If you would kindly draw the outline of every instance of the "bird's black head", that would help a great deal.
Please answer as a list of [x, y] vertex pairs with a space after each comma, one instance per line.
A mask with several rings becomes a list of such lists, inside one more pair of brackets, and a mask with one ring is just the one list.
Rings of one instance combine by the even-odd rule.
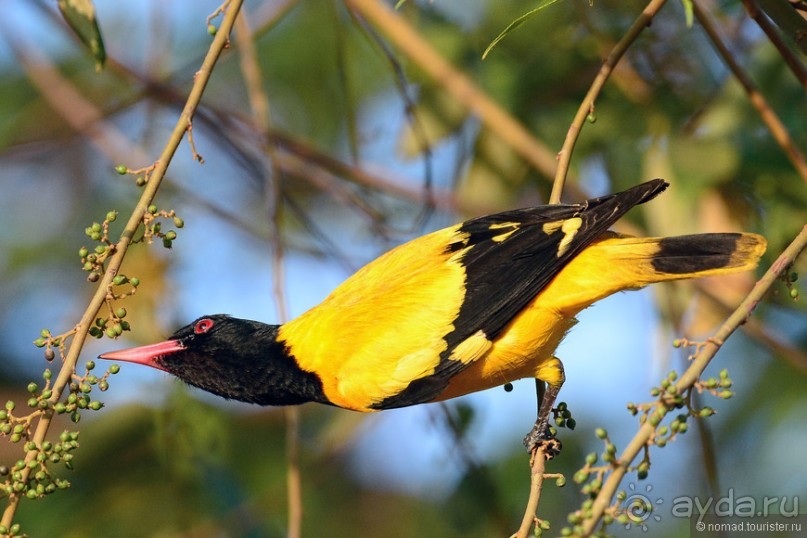
[[278, 326], [218, 314], [201, 317], [179, 330], [165, 342], [101, 354], [98, 358], [144, 364], [167, 372], [194, 386], [225, 398], [266, 405], [282, 405], [324, 400], [321, 382], [315, 374], [302, 371], [283, 343], [277, 340]]

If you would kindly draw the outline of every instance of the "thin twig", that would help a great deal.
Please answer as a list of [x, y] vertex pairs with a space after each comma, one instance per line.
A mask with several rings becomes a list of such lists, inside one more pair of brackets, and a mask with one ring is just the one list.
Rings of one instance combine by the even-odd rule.
[[796, 56], [791, 49], [784, 41], [778, 31], [768, 18], [761, 10], [755, 0], [743, 0], [743, 4], [748, 15], [755, 21], [775, 47], [786, 64], [803, 86], [807, 89], [807, 69]]
[[546, 460], [543, 446], [540, 446], [533, 452], [530, 464], [531, 474], [531, 482], [530, 493], [521, 524], [517, 532], [510, 538], [527, 538], [532, 528], [536, 523], [536, 515], [545, 476], [545, 470]]
[[651, 0], [624, 35], [617, 43], [606, 58], [598, 74], [580, 105], [569, 128], [568, 132], [558, 156], [558, 164], [554, 176], [553, 186], [549, 201], [551, 203], [560, 203], [561, 197], [569, 170], [573, 150], [584, 124], [588, 117], [594, 110], [594, 103], [619, 60], [644, 29], [651, 24], [653, 18], [666, 2], [666, 0]]
[[[724, 342], [747, 320], [764, 296], [807, 246], [807, 224], [772, 265], [741, 303], [707, 342], [696, 355], [691, 364], [674, 385], [677, 392], [683, 394], [694, 385], [719, 350], [718, 342]], [[654, 435], [656, 427], [647, 420], [640, 428], [618, 459], [616, 464], [602, 487], [591, 508], [591, 515], [583, 521], [583, 536], [591, 535], [613, 498], [622, 479], [631, 463]], [[672, 408], [659, 403], [659, 410], [666, 415]]]
[[[109, 260], [107, 268], [99, 282], [95, 292], [76, 327], [76, 332], [60, 370], [51, 388], [52, 394], [48, 401], [52, 406], [39, 419], [32, 440], [38, 447], [44, 442], [53, 417], [52, 405], [60, 400], [65, 388], [70, 382], [89, 330], [97, 314], [104, 305], [108, 289], [112, 284], [112, 280], [119, 270], [136, 231], [141, 224], [148, 207], [154, 199], [169, 164], [186, 132], [188, 123], [192, 118], [208, 82], [213, 68], [226, 44], [228, 35], [243, 0], [233, 0], [221, 26], [219, 34], [215, 37], [197, 74], [183, 110], [133, 212], [115, 246], [115, 253]], [[21, 499], [20, 494], [11, 494], [0, 523], [7, 528], [11, 526]], [[21, 481], [26, 481], [31, 469], [26, 465], [21, 472]], [[36, 456], [37, 451], [28, 451], [25, 457], [26, 464]]]
[[699, 2], [692, 2], [694, 14], [697, 19], [726, 65], [742, 86], [746, 92], [750, 101], [775, 140], [783, 150], [794, 167], [805, 183], [807, 183], [807, 161], [801, 151], [796, 147], [784, 125], [748, 75], [737, 62], [728, 48], [722, 40], [708, 14], [704, 11]]
[[[253, 116], [262, 136], [264, 151], [269, 160], [269, 177], [264, 181], [266, 201], [271, 230], [271, 240], [273, 284], [273, 293], [279, 322], [284, 324], [288, 319], [287, 298], [285, 292], [284, 245], [281, 231], [282, 217], [282, 182], [283, 174], [277, 164], [277, 149], [275, 143], [269, 139], [268, 134], [272, 126], [271, 108], [269, 98], [263, 87], [262, 75], [245, 11], [237, 20], [236, 38], [239, 49], [242, 70]], [[284, 409], [286, 424], [287, 487], [288, 513], [287, 536], [291, 538], [301, 537], [303, 510], [299, 461], [299, 409], [290, 405]]]
[[546, 177], [553, 177], [556, 165], [554, 153], [545, 145], [539, 141], [519, 122], [475, 85], [473, 81], [452, 65], [401, 17], [377, 0], [346, 0], [346, 4], [383, 31], [396, 45], [402, 52], [408, 56], [425, 72], [456, 99], [474, 113], [482, 122], [488, 128], [509, 145], [538, 171]]

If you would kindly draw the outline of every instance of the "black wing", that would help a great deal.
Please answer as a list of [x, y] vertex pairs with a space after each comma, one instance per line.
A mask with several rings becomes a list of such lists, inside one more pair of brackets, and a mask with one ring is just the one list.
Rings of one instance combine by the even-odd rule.
[[622, 192], [586, 201], [580, 204], [558, 204], [509, 211], [470, 220], [463, 223], [457, 234], [457, 241], [447, 246], [449, 251], [467, 250], [461, 259], [466, 271], [465, 297], [452, 331], [444, 336], [448, 348], [440, 355], [440, 362], [432, 375], [413, 381], [405, 390], [378, 403], [374, 407], [380, 409], [405, 406], [430, 401], [442, 392], [451, 378], [469, 365], [449, 358], [458, 345], [480, 330], [491, 340], [495, 339], [505, 327], [560, 271], [564, 266], [632, 207], [652, 199], [669, 186], [664, 180], [656, 179]]

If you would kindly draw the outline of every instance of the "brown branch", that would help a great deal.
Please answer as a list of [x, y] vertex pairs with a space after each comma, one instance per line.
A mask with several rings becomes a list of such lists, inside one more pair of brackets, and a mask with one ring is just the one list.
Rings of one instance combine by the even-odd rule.
[[556, 164], [555, 155], [548, 147], [539, 141], [519, 122], [477, 86], [473, 81], [452, 65], [442, 56], [413, 28], [401, 17], [377, 0], [344, 0], [347, 5], [384, 32], [401, 51], [411, 59], [439, 85], [476, 115], [486, 127], [507, 143], [539, 172], [548, 178], [554, 176]]
[[558, 164], [555, 172], [552, 190], [549, 201], [551, 203], [560, 203], [562, 194], [568, 174], [572, 154], [583, 126], [589, 115], [594, 109], [594, 103], [619, 60], [644, 29], [651, 24], [653, 18], [666, 2], [666, 0], [651, 0], [639, 16], [611, 51], [605, 60], [598, 74], [580, 105], [569, 128], [568, 132], [558, 156]]
[[782, 122], [776, 114], [748, 75], [737, 62], [721, 38], [707, 13], [703, 9], [698, 1], [692, 3], [695, 16], [728, 68], [740, 83], [746, 92], [750, 101], [775, 140], [783, 150], [794, 167], [805, 183], [807, 183], [807, 161], [801, 151], [796, 147]]
[[784, 41], [775, 27], [768, 18], [761, 10], [756, 0], [743, 0], [744, 7], [749, 16], [755, 21], [775, 47], [786, 64], [803, 86], [807, 89], [807, 69], [796, 56], [791, 49]]
[[540, 446], [533, 452], [530, 464], [531, 474], [531, 482], [530, 493], [521, 524], [517, 532], [510, 537], [512, 538], [527, 538], [532, 528], [536, 523], [536, 515], [544, 480], [546, 476], [545, 471], [546, 460], [543, 446]]
[[[76, 327], [76, 332], [57, 376], [51, 388], [52, 394], [48, 401], [51, 405], [40, 417], [31, 440], [38, 446], [42, 445], [49, 430], [53, 415], [52, 405], [58, 402], [73, 376], [78, 358], [88, 335], [88, 331], [106, 300], [107, 292], [122, 263], [136, 231], [140, 226], [148, 207], [154, 199], [168, 166], [187, 131], [187, 126], [194, 114], [215, 65], [226, 44], [228, 35], [243, 0], [232, 0], [221, 27], [221, 31], [213, 41], [199, 71], [197, 73], [187, 101], [143, 192], [118, 241], [115, 245], [114, 255], [109, 259], [107, 269], [99, 281], [95, 292]], [[20, 494], [11, 494], [0, 523], [7, 528], [11, 526], [21, 499]], [[37, 455], [38, 451], [27, 451], [24, 462], [28, 463]], [[26, 465], [21, 472], [21, 481], [26, 481], [31, 469]]]
[[[690, 365], [673, 386], [680, 395], [692, 388], [716, 354], [720, 347], [751, 315], [755, 308], [765, 295], [807, 246], [807, 224], [794, 240], [771, 266], [747, 296], [699, 351]], [[591, 515], [583, 521], [583, 536], [590, 536], [606, 510], [611, 503], [619, 485], [629, 466], [654, 435], [657, 428], [648, 420], [640, 428], [618, 459], [611, 473], [604, 483], [591, 508]], [[660, 401], [655, 412], [661, 412], [665, 415], [673, 408]]]
[[[263, 79], [245, 11], [237, 20], [236, 38], [240, 54], [240, 65], [244, 77], [252, 114], [261, 133], [265, 153], [269, 160], [269, 180], [264, 182], [266, 201], [269, 212], [273, 278], [273, 291], [278, 319], [282, 323], [288, 320], [287, 298], [285, 293], [284, 246], [281, 230], [282, 209], [281, 183], [283, 175], [276, 163], [277, 148], [273, 142], [269, 140], [268, 133], [272, 126], [270, 100], [262, 84]], [[301, 537], [303, 510], [301, 475], [299, 463], [299, 409], [290, 405], [283, 410], [286, 421], [286, 437], [288, 518], [287, 533], [288, 538], [297, 538]]]

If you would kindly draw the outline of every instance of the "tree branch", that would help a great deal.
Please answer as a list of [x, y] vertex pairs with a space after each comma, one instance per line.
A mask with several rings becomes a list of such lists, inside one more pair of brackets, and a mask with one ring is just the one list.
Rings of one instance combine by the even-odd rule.
[[[676, 391], [680, 394], [693, 387], [721, 347], [717, 344], [725, 342], [737, 328], [747, 320], [757, 305], [774, 284], [797, 258], [807, 245], [807, 224], [794, 240], [771, 266], [741, 303], [699, 351], [690, 365], [675, 384]], [[596, 498], [591, 508], [591, 516], [583, 521], [583, 536], [592, 535], [597, 524], [610, 504], [622, 479], [631, 463], [651, 439], [657, 427], [648, 420], [641, 427], [620, 456]], [[654, 412], [666, 414], [673, 408], [659, 401]]]
[[653, 18], [666, 2], [666, 0], [651, 0], [625, 34], [613, 48], [604, 62], [598, 74], [580, 105], [569, 128], [562, 147], [558, 154], [558, 164], [555, 172], [552, 190], [549, 201], [551, 203], [560, 203], [562, 194], [568, 174], [572, 153], [583, 126], [588, 117], [594, 110], [594, 104], [601, 91], [616, 65], [627, 50], [645, 28], [651, 24]]
[[[59, 401], [66, 387], [70, 382], [81, 351], [88, 335], [88, 331], [100, 310], [104, 306], [108, 291], [130, 245], [136, 231], [140, 227], [148, 207], [153, 201], [170, 162], [187, 130], [188, 125], [194, 114], [215, 65], [222, 51], [226, 47], [229, 33], [243, 0], [231, 0], [228, 10], [218, 34], [213, 41], [200, 69], [195, 76], [194, 83], [184, 108], [169, 139], [144, 188], [142, 194], [117, 243], [113, 254], [92, 298], [76, 327], [76, 332], [60, 370], [52, 386], [52, 394], [48, 401], [51, 405], [40, 417], [31, 440], [38, 446], [42, 445], [48, 432], [53, 416], [52, 405]], [[9, 503], [5, 509], [0, 524], [10, 528], [21, 499], [21, 494], [12, 494], [9, 498]], [[26, 465], [36, 457], [37, 451], [27, 451], [25, 458]], [[31, 470], [27, 465], [21, 470], [23, 482], [27, 480]]]
[[790, 161], [804, 182], [807, 183], [807, 159], [795, 145], [790, 137], [786, 128], [751, 79], [734, 58], [728, 48], [722, 40], [708, 15], [703, 9], [698, 2], [692, 2], [693, 10], [696, 18], [701, 25], [717, 51], [724, 61], [729, 69], [745, 90], [752, 105], [757, 111], [765, 125], [771, 133], [774, 139], [784, 151]]

